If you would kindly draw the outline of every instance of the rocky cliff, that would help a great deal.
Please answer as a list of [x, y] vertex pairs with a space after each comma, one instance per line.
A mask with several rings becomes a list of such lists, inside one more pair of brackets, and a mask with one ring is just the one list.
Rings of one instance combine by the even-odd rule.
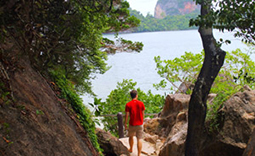
[[0, 52], [0, 155], [3, 156], [94, 156], [99, 154], [92, 145], [87, 133], [80, 124], [72, 110], [70, 104], [63, 100], [58, 98], [50, 86], [51, 83], [46, 80], [40, 73], [32, 68], [28, 58], [17, 55], [19, 51], [15, 50], [15, 46], [11, 44], [3, 45], [1, 42], [0, 47], [1, 50], [9, 50], [9, 53], [3, 56]]
[[158, 1], [155, 8], [154, 17], [157, 18], [163, 18], [168, 15], [179, 15], [188, 14], [194, 12], [198, 12], [199, 10], [199, 6], [197, 6], [193, 0], [158, 0]]

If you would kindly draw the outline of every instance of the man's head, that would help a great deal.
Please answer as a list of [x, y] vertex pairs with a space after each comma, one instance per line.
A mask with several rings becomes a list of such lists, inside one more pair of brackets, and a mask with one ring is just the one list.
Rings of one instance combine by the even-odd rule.
[[136, 90], [132, 90], [130, 93], [131, 98], [133, 99], [137, 97], [137, 91]]

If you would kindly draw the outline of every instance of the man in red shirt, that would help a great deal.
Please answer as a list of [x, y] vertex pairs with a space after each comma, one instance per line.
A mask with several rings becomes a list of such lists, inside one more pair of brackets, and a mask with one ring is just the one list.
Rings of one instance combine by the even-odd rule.
[[138, 99], [138, 95], [136, 90], [132, 90], [130, 93], [132, 100], [126, 104], [125, 111], [126, 112], [125, 119], [125, 128], [127, 131], [127, 123], [129, 116], [130, 118], [129, 123], [129, 127], [128, 132], [130, 148], [129, 150], [132, 154], [133, 146], [133, 136], [136, 136], [137, 138], [137, 142], [138, 156], [142, 155], [141, 154], [142, 147], [143, 131], [143, 126], [144, 112], [145, 108], [143, 102], [139, 101]]

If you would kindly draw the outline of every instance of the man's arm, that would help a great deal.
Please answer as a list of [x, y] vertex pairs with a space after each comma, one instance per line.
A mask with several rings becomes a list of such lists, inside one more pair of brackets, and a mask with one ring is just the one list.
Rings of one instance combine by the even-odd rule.
[[125, 117], [125, 130], [127, 130], [127, 125], [129, 114], [129, 112], [126, 112]]
[[143, 112], [142, 110], [143, 120], [145, 117], [144, 110]]

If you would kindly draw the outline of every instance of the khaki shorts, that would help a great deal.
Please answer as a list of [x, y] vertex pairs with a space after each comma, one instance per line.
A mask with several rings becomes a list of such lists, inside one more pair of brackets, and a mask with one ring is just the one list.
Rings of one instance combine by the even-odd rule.
[[129, 125], [128, 133], [128, 137], [136, 136], [138, 139], [143, 139], [143, 125], [135, 126], [134, 126]]

